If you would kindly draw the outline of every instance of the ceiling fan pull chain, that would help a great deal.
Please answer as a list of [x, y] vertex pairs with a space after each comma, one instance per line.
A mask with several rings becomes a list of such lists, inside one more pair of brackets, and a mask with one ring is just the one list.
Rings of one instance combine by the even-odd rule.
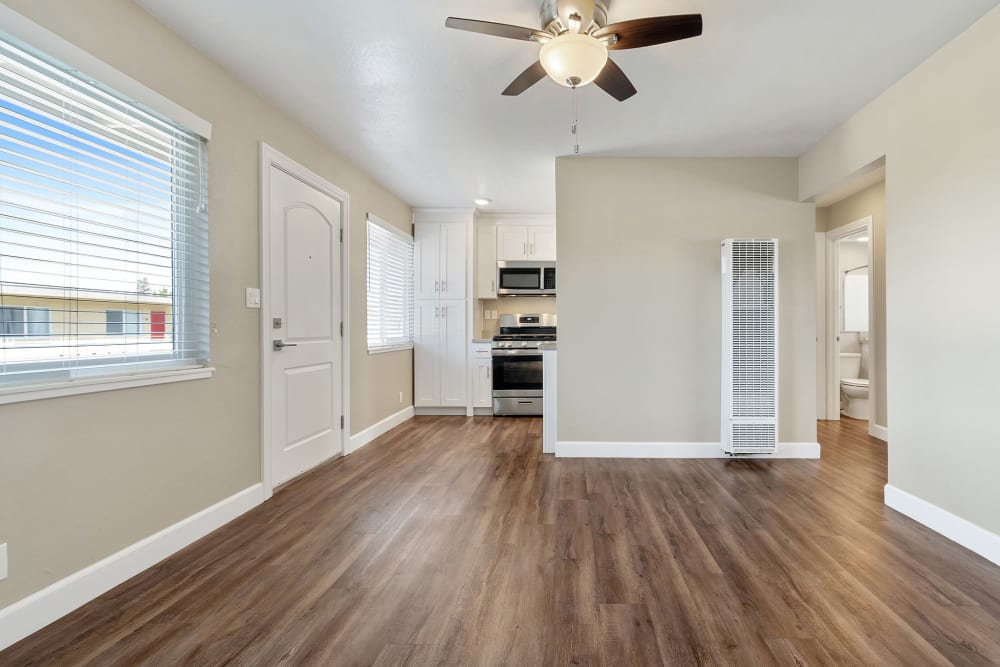
[[573, 100], [573, 122], [571, 128], [571, 132], [574, 136], [574, 154], [579, 154], [579, 149], [578, 118], [577, 89], [575, 86], [572, 90]]

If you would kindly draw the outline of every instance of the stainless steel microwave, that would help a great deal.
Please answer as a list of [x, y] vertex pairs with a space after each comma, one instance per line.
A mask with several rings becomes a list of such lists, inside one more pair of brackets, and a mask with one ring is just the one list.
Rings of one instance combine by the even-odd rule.
[[554, 296], [556, 292], [556, 262], [505, 261], [497, 261], [497, 293], [501, 296]]

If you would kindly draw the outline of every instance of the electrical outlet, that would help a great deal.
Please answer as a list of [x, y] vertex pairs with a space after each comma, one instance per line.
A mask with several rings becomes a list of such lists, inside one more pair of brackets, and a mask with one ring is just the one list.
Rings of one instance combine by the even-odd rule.
[[0, 544], [0, 581], [6, 579], [8, 575], [7, 548], [7, 544], [5, 543]]

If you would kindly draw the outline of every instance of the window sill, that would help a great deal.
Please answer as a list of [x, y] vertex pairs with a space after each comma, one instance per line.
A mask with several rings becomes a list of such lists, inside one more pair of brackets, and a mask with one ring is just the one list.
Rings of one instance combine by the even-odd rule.
[[30, 385], [0, 388], [0, 405], [52, 398], [177, 382], [211, 378], [215, 370], [213, 366], [164, 371], [96, 378], [92, 377]]
[[413, 350], [415, 346], [412, 344], [408, 344], [404, 345], [382, 347], [368, 350], [369, 356], [374, 355], [393, 352]]

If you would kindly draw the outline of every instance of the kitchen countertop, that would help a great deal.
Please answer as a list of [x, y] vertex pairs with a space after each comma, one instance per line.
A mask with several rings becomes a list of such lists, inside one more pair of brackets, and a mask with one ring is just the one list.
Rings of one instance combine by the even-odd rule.
[[492, 338], [475, 338], [471, 341], [474, 343], [492, 343]]
[[545, 342], [539, 343], [538, 348], [543, 351], [552, 351], [557, 350], [558, 342]]

